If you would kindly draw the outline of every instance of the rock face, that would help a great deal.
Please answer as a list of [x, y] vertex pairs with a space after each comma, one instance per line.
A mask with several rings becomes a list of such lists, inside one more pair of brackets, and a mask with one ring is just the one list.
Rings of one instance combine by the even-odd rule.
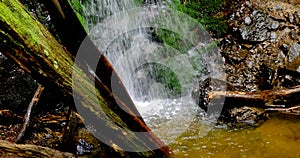
[[263, 12], [259, 10], [254, 10], [250, 15], [245, 17], [245, 25], [240, 27], [239, 29], [242, 39], [246, 41], [253, 42], [262, 42], [266, 40], [270, 39], [271, 35], [271, 31], [277, 29], [279, 26], [278, 22], [273, 21], [271, 18], [266, 16]]
[[277, 1], [247, 1], [239, 5], [232, 15], [228, 23], [231, 31], [231, 33], [221, 40], [221, 52], [226, 60], [227, 81], [235, 87], [234, 90], [245, 91], [254, 91], [266, 89], [276, 88], [280, 85], [276, 73], [278, 69], [285, 67], [297, 57], [299, 53], [300, 34], [299, 30], [300, 12], [300, 7]]
[[[220, 39], [220, 47], [221, 53], [225, 59], [225, 67], [227, 75], [227, 86], [226, 90], [246, 91], [246, 92], [294, 86], [298, 84], [300, 75], [296, 70], [300, 71], [300, 59], [298, 58], [300, 53], [300, 5], [296, 2], [290, 2], [290, 3], [272, 0], [250, 0], [239, 3], [228, 21], [229, 32], [224, 38]], [[247, 107], [242, 105], [238, 108], [224, 109], [219, 121], [234, 124], [244, 124], [254, 126], [258, 125], [268, 117], [262, 109]], [[209, 99], [205, 99], [210, 91], [219, 89], [210, 85], [214, 82], [209, 83], [210, 78], [200, 83], [199, 88], [194, 91], [193, 96], [196, 98], [203, 98], [196, 100], [203, 109], [207, 111]], [[299, 63], [295, 69], [286, 70], [291, 63]]]

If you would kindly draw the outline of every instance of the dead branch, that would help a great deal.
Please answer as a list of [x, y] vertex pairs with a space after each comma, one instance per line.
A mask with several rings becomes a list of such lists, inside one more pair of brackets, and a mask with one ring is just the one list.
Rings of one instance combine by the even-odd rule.
[[225, 103], [223, 104], [209, 104], [208, 103], [206, 108], [210, 108], [210, 106], [223, 106], [223, 110], [226, 109], [231, 109], [237, 107], [245, 106], [254, 107], [258, 107], [266, 110], [267, 111], [284, 111], [293, 110], [299, 105], [300, 101], [300, 86], [296, 86], [288, 89], [266, 90], [265, 90], [258, 92], [251, 92], [229, 91], [212, 91], [208, 93], [207, 97], [209, 102], [214, 103], [219, 103], [223, 101]]
[[25, 120], [21, 131], [18, 136], [16, 140], [14, 141], [17, 143], [22, 143], [26, 135], [25, 135], [28, 130], [26, 130], [30, 127], [31, 123], [30, 120], [31, 122], [31, 116], [33, 107], [38, 104], [39, 99], [44, 89], [45, 88], [41, 85], [39, 85], [29, 105], [27, 109], [26, 116], [25, 114], [24, 120]]
[[30, 145], [26, 144], [26, 145], [17, 144], [2, 140], [0, 140], [0, 157], [27, 157], [38, 158], [42, 157], [53, 158], [53, 157], [58, 158], [75, 158], [75, 155], [65, 152], [60, 152], [60, 151], [45, 147], [38, 146], [34, 145]]

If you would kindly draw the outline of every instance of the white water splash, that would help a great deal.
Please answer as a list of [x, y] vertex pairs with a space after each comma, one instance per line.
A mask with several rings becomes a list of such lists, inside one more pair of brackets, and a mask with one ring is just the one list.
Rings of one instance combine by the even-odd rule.
[[[184, 133], [198, 113], [198, 107], [190, 96], [194, 83], [195, 77], [200, 75], [190, 62], [195, 59], [201, 58], [202, 66], [207, 66], [210, 74], [224, 75], [218, 69], [218, 61], [216, 56], [198, 51], [200, 45], [204, 46], [208, 43], [207, 33], [199, 34], [192, 32], [191, 26], [194, 28], [195, 21], [188, 16], [168, 10], [166, 6], [159, 4], [155, 6], [141, 7], [136, 5], [133, 0], [92, 0], [92, 3], [86, 6], [84, 10], [88, 20], [89, 35], [99, 49], [109, 60], [118, 74], [148, 126], [163, 140], [168, 144], [175, 140], [180, 134]], [[168, 90], [159, 82], [155, 79], [148, 76], [149, 70], [144, 68], [149, 63], [159, 64], [167, 68], [175, 74], [181, 87], [181, 94], [174, 98], [168, 98]], [[153, 40], [152, 33], [156, 31], [159, 27], [177, 33], [194, 45], [189, 52], [182, 53], [175, 49]]]

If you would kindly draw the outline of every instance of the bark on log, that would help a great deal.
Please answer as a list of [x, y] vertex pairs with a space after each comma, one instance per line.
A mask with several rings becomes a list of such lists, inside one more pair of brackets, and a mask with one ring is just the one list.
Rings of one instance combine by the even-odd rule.
[[[111, 79], [114, 77], [113, 86], [118, 88], [113, 95], [117, 97], [124, 102], [131, 111], [143, 121], [139, 113], [130, 97], [128, 93], [117, 74], [114, 70], [112, 66], [107, 59], [97, 48], [89, 38], [86, 32], [73, 10], [68, 1], [64, 0], [54, 0], [50, 1], [40, 1], [48, 8], [52, 18], [53, 23], [56, 29], [62, 43], [70, 52], [75, 58], [79, 49], [84, 40], [84, 45], [86, 49], [83, 56], [77, 57], [80, 61], [78, 62], [85, 63], [94, 63], [94, 58], [99, 58], [99, 60], [95, 73], [100, 80], [107, 86], [110, 91], [112, 91]], [[120, 113], [125, 109], [119, 109]], [[88, 71], [84, 66], [84, 71]]]
[[[14, 0], [0, 0], [0, 24], [1, 28], [0, 33], [0, 49], [3, 54], [18, 63], [22, 68], [28, 72], [39, 82], [47, 88], [60, 89], [66, 97], [72, 97], [74, 92], [77, 102], [81, 104], [80, 108], [81, 116], [87, 120], [94, 120], [88, 123], [93, 125], [97, 131], [95, 135], [102, 140], [107, 140], [106, 142], [117, 152], [120, 148], [132, 151], [141, 151], [139, 152], [128, 152], [127, 154], [132, 156], [147, 157], [164, 157], [169, 154], [169, 150], [160, 139], [155, 136], [140, 118], [135, 115], [128, 106], [117, 97], [114, 97], [110, 90], [102, 81], [96, 80], [96, 90], [97, 94], [94, 93], [95, 88], [94, 83], [90, 80], [95, 77], [89, 74], [85, 66], [79, 67], [73, 64], [74, 58], [65, 48], [61, 46], [47, 30], [29, 14], [19, 2]], [[72, 88], [72, 77], [78, 79], [81, 84]], [[108, 63], [104, 63], [105, 66], [112, 66]], [[124, 108], [126, 111], [119, 111]], [[138, 133], [132, 131], [142, 131]]]
[[[269, 90], [265, 90], [258, 92], [250, 92], [228, 91], [213, 91], [209, 92], [207, 96], [203, 96], [208, 98], [208, 101], [213, 103], [207, 105], [208, 107], [203, 107], [204, 109], [207, 108], [219, 109], [222, 107], [209, 107], [211, 106], [223, 106], [223, 110], [226, 109], [231, 109], [237, 107], [245, 106], [262, 108], [263, 109], [267, 110], [274, 111], [278, 108], [278, 111], [285, 109], [290, 109], [300, 104], [300, 86], [298, 86], [291, 88], [287, 89]], [[218, 104], [213, 104], [215, 103], [220, 103]]]
[[39, 158], [43, 157], [44, 158], [54, 158], [52, 157], [59, 158], [75, 158], [76, 156], [70, 153], [65, 152], [61, 152], [50, 148], [33, 145], [25, 145], [15, 144], [7, 141], [1, 140], [0, 141], [0, 157], [24, 157]]

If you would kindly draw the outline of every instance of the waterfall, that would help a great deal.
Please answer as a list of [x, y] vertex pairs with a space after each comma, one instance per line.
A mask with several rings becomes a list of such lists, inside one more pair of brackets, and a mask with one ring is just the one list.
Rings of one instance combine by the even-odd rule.
[[[197, 79], [202, 76], [216, 75], [223, 76], [224, 74], [219, 66], [222, 61], [217, 54], [218, 51], [217, 46], [211, 43], [209, 34], [192, 18], [182, 13], [169, 9], [168, 5], [172, 5], [171, 2], [164, 1], [164, 3], [155, 1], [145, 1], [143, 5], [136, 0], [92, 0], [84, 5], [84, 11], [87, 19], [89, 35], [97, 47], [109, 60], [125, 86], [148, 126], [160, 137], [167, 143], [171, 142], [188, 128], [195, 116], [199, 114], [198, 107], [190, 96], [193, 86], [197, 85]], [[183, 41], [179, 41], [179, 49], [157, 40], [158, 36], [161, 31], [165, 33], [171, 32], [167, 37], [180, 37]], [[112, 91], [119, 89], [113, 85], [112, 85]], [[182, 47], [188, 47], [187, 50], [180, 49], [182, 43]]]

